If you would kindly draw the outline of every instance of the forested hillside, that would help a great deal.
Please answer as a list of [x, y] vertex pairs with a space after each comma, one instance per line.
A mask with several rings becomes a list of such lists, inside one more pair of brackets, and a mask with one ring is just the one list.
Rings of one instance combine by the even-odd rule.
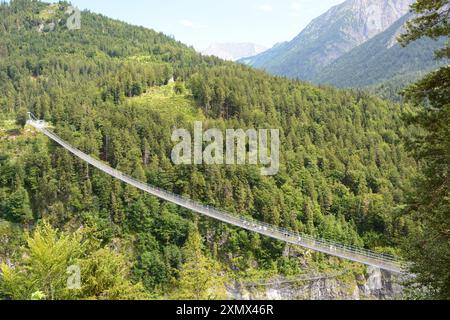
[[423, 39], [410, 44], [405, 48], [401, 47], [397, 42], [397, 38], [402, 32], [407, 21], [411, 20], [412, 14], [407, 14], [396, 22], [389, 28], [336, 60], [318, 73], [312, 82], [334, 85], [338, 87], [347, 88], [359, 88], [371, 86], [376, 86], [381, 89], [397, 84], [394, 88], [400, 91], [401, 87], [405, 87], [407, 83], [411, 83], [420, 78], [428, 72], [436, 69], [449, 61], [438, 61], [434, 59], [434, 51], [444, 46], [446, 40], [442, 38], [439, 40]]
[[[202, 298], [223, 297], [223, 283], [235, 275], [246, 276], [256, 272], [290, 275], [313, 269], [342, 268], [344, 262], [302, 250], [290, 255], [285, 244], [202, 218], [126, 186], [95, 170], [24, 125], [27, 110], [51, 123], [58, 134], [84, 151], [141, 180], [216, 207], [302, 232], [384, 252], [398, 253], [397, 244], [409, 231], [409, 222], [401, 213], [409, 182], [417, 167], [401, 146], [401, 137], [410, 133], [402, 125], [401, 114], [408, 106], [393, 103], [359, 92], [316, 87], [300, 82], [277, 77], [237, 64], [199, 55], [192, 49], [162, 34], [87, 12], [82, 13], [81, 30], [68, 30], [65, 25], [67, 3], [48, 5], [37, 1], [15, 0], [0, 7], [0, 218], [19, 226], [0, 228], [0, 236], [8, 245], [0, 250], [3, 273], [13, 274], [22, 267], [30, 272], [19, 245], [27, 252], [33, 252], [36, 239], [47, 236], [55, 246], [72, 244], [84, 238], [89, 248], [82, 256], [95, 257], [112, 265], [128, 265], [106, 274], [123, 273], [127, 279], [116, 279], [117, 285], [127, 287], [131, 298], [142, 297], [141, 283], [147, 294], [153, 297]], [[204, 121], [205, 127], [230, 128], [281, 128], [281, 171], [275, 177], [261, 177], [257, 166], [174, 166], [169, 158], [173, 144], [170, 139], [174, 128], [191, 128], [194, 120]], [[12, 276], [0, 283], [0, 297], [28, 299], [33, 292], [46, 293], [39, 282], [26, 283], [26, 290], [15, 291], [10, 288], [25, 286], [23, 278]], [[210, 296], [196, 296], [202, 288], [193, 289], [192, 276], [207, 278], [203, 283], [214, 291]], [[81, 228], [90, 231], [68, 239], [53, 233], [52, 226], [70, 234]], [[50, 224], [37, 229], [32, 240], [24, 240], [23, 230], [33, 230], [43, 219]], [[97, 298], [103, 294], [87, 290], [82, 297]], [[125, 262], [112, 259], [110, 251], [119, 253]], [[57, 22], [53, 31], [45, 28], [51, 22]], [[87, 263], [86, 270], [96, 270]]]
[[409, 44], [405, 49], [396, 40], [405, 30], [406, 23], [415, 16], [409, 12], [413, 0], [348, 0], [331, 9], [311, 22], [297, 37], [290, 41], [281, 43], [266, 51], [255, 56], [241, 59], [240, 62], [276, 75], [309, 81], [315, 84], [324, 84], [344, 88], [357, 88], [397, 102], [402, 99], [400, 93], [403, 89], [429, 72], [447, 64], [449, 59], [437, 60], [433, 53], [445, 44], [448, 38], [444, 37], [434, 39], [424, 38]]

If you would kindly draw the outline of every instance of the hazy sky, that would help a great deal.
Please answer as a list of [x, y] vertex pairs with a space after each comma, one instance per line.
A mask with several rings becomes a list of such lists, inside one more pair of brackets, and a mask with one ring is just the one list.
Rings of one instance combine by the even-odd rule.
[[151, 28], [169, 35], [173, 35], [177, 39], [200, 50], [204, 49], [210, 44], [216, 42], [252, 42], [270, 47], [277, 42], [291, 40], [313, 19], [326, 11], [331, 7], [345, 0], [208, 0], [134, 0], [125, 1], [121, 0], [71, 0], [72, 3], [81, 9], [86, 9], [134, 24]]

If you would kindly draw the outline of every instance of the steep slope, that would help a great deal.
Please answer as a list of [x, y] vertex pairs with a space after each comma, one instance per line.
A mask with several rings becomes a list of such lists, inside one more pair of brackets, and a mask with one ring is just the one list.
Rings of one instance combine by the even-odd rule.
[[239, 62], [250, 66], [256, 67], [261, 66], [270, 61], [274, 60], [278, 55], [282, 54], [283, 51], [288, 44], [288, 42], [281, 42], [276, 44], [271, 48], [257, 55], [253, 56], [249, 56], [245, 58], [239, 59]]
[[446, 61], [442, 61], [438, 62], [433, 59], [435, 50], [443, 46], [444, 40], [439, 41], [435, 41], [428, 39], [422, 39], [411, 44], [406, 48], [401, 47], [397, 42], [397, 37], [402, 31], [405, 24], [412, 15], [407, 14], [396, 22], [389, 28], [365, 43], [359, 46], [336, 60], [319, 72], [312, 80], [313, 82], [334, 85], [340, 87], [363, 87], [378, 84], [392, 80], [404, 82], [413, 81], [421, 74], [437, 67]]
[[207, 49], [201, 52], [202, 54], [207, 55], [212, 55], [221, 58], [225, 60], [234, 61], [259, 54], [268, 49], [263, 46], [257, 44], [251, 43], [215, 43], [210, 45]]
[[307, 80], [313, 79], [316, 75], [317, 71], [351, 50], [389, 27], [396, 21], [408, 12], [409, 6], [414, 0], [350, 0], [334, 7], [324, 14], [314, 20], [295, 38], [291, 41], [266, 52], [261, 55], [242, 61], [251, 66], [262, 69], [274, 74]]
[[[218, 276], [230, 270], [237, 270], [239, 275], [258, 272], [295, 275], [309, 268], [329, 270], [345, 268], [357, 273], [364, 272], [363, 268], [323, 257], [287, 250], [283, 244], [206, 219], [195, 219], [191, 212], [170, 205], [117, 182], [80, 162], [36, 133], [22, 127], [28, 110], [52, 124], [56, 133], [81, 150], [140, 180], [212, 206], [289, 229], [387, 253], [396, 253], [397, 238], [407, 232], [407, 222], [398, 212], [416, 164], [404, 152], [399, 136], [408, 134], [399, 117], [405, 107], [361, 93], [325, 88], [272, 76], [239, 64], [203, 56], [165, 35], [87, 12], [81, 14], [81, 30], [68, 30], [64, 23], [66, 4], [60, 3], [49, 12], [49, 5], [37, 1], [16, 0], [0, 5], [0, 147], [0, 219], [26, 225], [33, 225], [44, 218], [60, 229], [75, 230], [82, 226], [99, 242], [125, 254], [129, 259], [134, 278], [156, 297], [175, 294], [182, 275], [205, 272], [209, 267], [190, 270], [183, 257], [193, 233], [199, 240], [198, 252], [203, 252]], [[262, 177], [258, 166], [247, 165], [239, 166], [176, 165], [171, 161], [172, 135], [175, 128], [193, 129], [193, 120], [204, 121], [206, 128], [281, 129], [280, 173], [272, 177]], [[57, 22], [54, 28], [40, 28], [52, 21]], [[181, 291], [189, 294], [189, 287]]]

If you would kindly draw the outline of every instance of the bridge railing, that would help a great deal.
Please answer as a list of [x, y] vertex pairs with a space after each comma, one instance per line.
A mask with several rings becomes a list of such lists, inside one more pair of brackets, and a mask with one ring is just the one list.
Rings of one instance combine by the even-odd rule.
[[80, 158], [106, 173], [122, 181], [165, 200], [172, 202], [186, 208], [224, 222], [280, 240], [332, 255], [342, 258], [378, 267], [395, 272], [401, 272], [401, 264], [400, 260], [393, 256], [375, 252], [367, 249], [358, 247], [351, 245], [346, 245], [333, 241], [314, 237], [310, 235], [297, 232], [256, 220], [252, 218], [238, 216], [222, 210], [214, 208], [208, 205], [204, 205], [185, 196], [178, 195], [140, 181], [135, 178], [109, 166], [102, 162], [91, 157], [65, 141], [42, 125], [42, 122], [33, 119], [28, 122], [53, 140]]
[[[372, 251], [362, 248], [350, 245], [345, 245], [332, 241], [314, 237], [303, 233], [299, 233], [291, 230], [286, 229], [250, 218], [232, 215], [228, 212], [213, 208], [208, 205], [204, 205], [194, 201], [189, 198], [172, 193], [166, 191], [152, 185], [151, 188], [158, 192], [178, 199], [192, 206], [199, 210], [206, 209], [210, 212], [216, 213], [222, 216], [226, 216], [236, 221], [253, 228], [259, 228], [264, 229], [267, 231], [272, 231], [284, 235], [289, 238], [299, 239], [300, 237], [304, 241], [309, 241], [312, 243], [333, 249], [336, 248], [353, 253], [358, 253], [366, 256], [384, 260], [388, 262], [396, 262], [399, 260], [390, 255], [376, 253]], [[116, 171], [122, 176], [128, 180], [135, 182], [137, 184], [142, 184], [142, 182], [130, 176], [119, 171]]]

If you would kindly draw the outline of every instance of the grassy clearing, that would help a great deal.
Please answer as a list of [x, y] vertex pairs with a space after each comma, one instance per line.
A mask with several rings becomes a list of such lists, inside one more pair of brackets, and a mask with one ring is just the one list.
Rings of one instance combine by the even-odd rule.
[[124, 58], [124, 61], [130, 62], [147, 63], [162, 63], [156, 59], [156, 57], [149, 55], [141, 55], [139, 56], [132, 56]]
[[17, 124], [14, 119], [0, 119], [0, 142], [4, 148], [8, 144], [12, 144], [24, 141], [35, 138], [35, 131], [32, 127], [28, 126], [24, 128]]
[[182, 117], [186, 122], [203, 121], [205, 117], [201, 109], [197, 108], [193, 99], [189, 92], [182, 94], [176, 94], [174, 90], [174, 84], [172, 83], [165, 86], [159, 87], [152, 87], [148, 89], [146, 93], [138, 97], [128, 98], [129, 102], [159, 113], [164, 119], [174, 119]]
[[48, 21], [52, 20], [55, 16], [59, 9], [59, 4], [49, 4], [47, 8], [46, 8], [40, 12], [39, 13], [38, 18], [43, 21]]
[[12, 130], [20, 128], [19, 127], [14, 119], [5, 119], [1, 120], [0, 118], [0, 130], [5, 131]]

